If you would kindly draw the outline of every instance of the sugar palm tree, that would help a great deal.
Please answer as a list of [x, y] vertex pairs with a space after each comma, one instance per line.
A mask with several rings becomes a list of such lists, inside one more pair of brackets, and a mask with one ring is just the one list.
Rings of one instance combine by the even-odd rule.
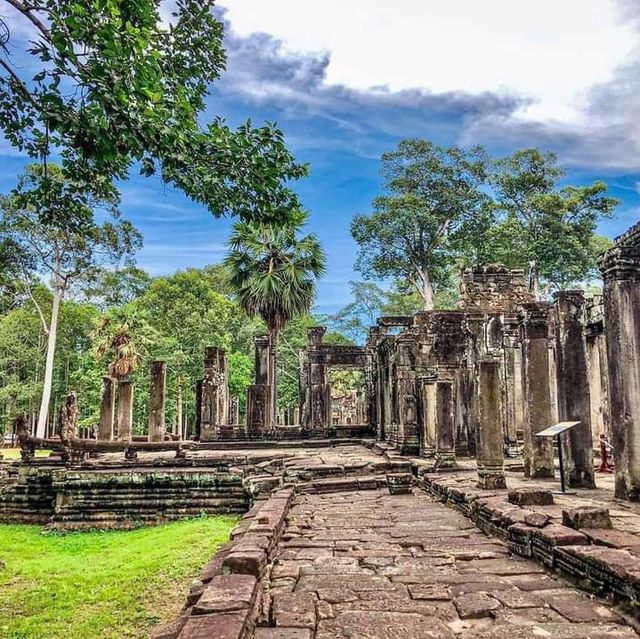
[[325, 273], [325, 255], [318, 239], [314, 234], [298, 237], [309, 216], [301, 210], [292, 215], [291, 222], [284, 226], [278, 226], [240, 222], [234, 224], [232, 234], [228, 244], [230, 251], [224, 262], [230, 273], [230, 285], [237, 295], [240, 305], [249, 317], [261, 317], [267, 326], [270, 342], [269, 378], [272, 387], [271, 402], [271, 419], [274, 423], [277, 406], [276, 356], [279, 332], [295, 316], [309, 311], [315, 295], [316, 281]]

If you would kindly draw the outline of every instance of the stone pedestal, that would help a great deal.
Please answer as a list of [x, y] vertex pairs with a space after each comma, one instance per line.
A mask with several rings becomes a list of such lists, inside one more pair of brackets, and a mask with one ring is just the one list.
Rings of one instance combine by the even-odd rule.
[[133, 394], [134, 386], [132, 382], [128, 380], [120, 380], [118, 383], [118, 403], [117, 416], [118, 440], [123, 441], [131, 441], [132, 437], [133, 405]]
[[582, 291], [560, 291], [556, 296], [556, 354], [558, 401], [559, 417], [561, 421], [577, 421], [581, 423], [571, 429], [562, 437], [564, 476], [569, 487], [595, 488], [593, 457], [593, 445], [591, 425], [591, 408], [587, 362], [586, 344], [583, 332], [585, 299]]
[[455, 466], [455, 409], [454, 386], [453, 381], [438, 380], [436, 384], [436, 430], [437, 434], [435, 459], [437, 468], [446, 468]]
[[151, 371], [149, 409], [148, 440], [152, 442], [164, 441], [165, 433], [165, 412], [166, 390], [166, 363], [162, 361], [154, 361], [151, 365]]
[[615, 467], [615, 497], [640, 502], [640, 280], [640, 223], [616, 240], [615, 246], [602, 257], [600, 264], [604, 282], [604, 308], [609, 376], [610, 409]]
[[524, 448], [525, 476], [536, 478], [554, 477], [554, 464], [553, 447], [549, 438], [539, 438], [534, 435], [552, 424], [549, 355], [549, 323], [550, 304], [546, 302], [523, 303], [520, 317], [521, 339], [523, 354], [523, 385], [525, 392]]
[[478, 378], [477, 413], [478, 417], [477, 450], [478, 488], [494, 490], [507, 487], [504, 473], [504, 441], [502, 421], [502, 395], [500, 379], [500, 366], [498, 360], [488, 359], [478, 362]]
[[109, 377], [103, 377], [102, 384], [102, 394], [100, 408], [100, 414], [97, 437], [101, 441], [109, 441], [113, 440], [114, 434], [115, 392], [115, 384], [113, 379]]

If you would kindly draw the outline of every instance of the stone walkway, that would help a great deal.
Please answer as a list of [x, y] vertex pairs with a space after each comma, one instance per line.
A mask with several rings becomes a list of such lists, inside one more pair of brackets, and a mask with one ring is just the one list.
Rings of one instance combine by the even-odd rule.
[[637, 636], [605, 601], [590, 598], [563, 580], [546, 574], [538, 563], [511, 556], [503, 544], [480, 533], [465, 517], [418, 490], [410, 495], [391, 496], [385, 490], [299, 496], [288, 517], [288, 525], [279, 543], [266, 585], [264, 619], [271, 627], [256, 628], [253, 639], [407, 639], [468, 637], [494, 639], [608, 639]]

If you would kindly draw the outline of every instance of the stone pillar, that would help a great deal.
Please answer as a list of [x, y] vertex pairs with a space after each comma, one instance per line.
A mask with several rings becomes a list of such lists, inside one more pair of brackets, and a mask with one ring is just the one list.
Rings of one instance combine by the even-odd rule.
[[506, 482], [504, 472], [504, 440], [502, 420], [502, 393], [500, 379], [500, 363], [494, 359], [480, 360], [478, 366], [478, 393], [477, 397], [478, 407], [477, 455], [478, 487], [489, 490], [506, 488]]
[[416, 373], [416, 354], [417, 346], [414, 335], [408, 332], [399, 335], [396, 341], [396, 378], [395, 382], [396, 388], [397, 414], [397, 446], [400, 454], [419, 454], [419, 448], [417, 402]]
[[308, 328], [309, 345], [308, 350], [309, 382], [309, 425], [313, 434], [324, 434], [331, 424], [331, 409], [330, 386], [327, 382], [325, 361], [321, 350], [323, 337], [327, 328], [320, 326]]
[[133, 409], [133, 396], [134, 384], [129, 380], [119, 380], [118, 385], [118, 406], [117, 413], [118, 439], [121, 441], [131, 441], [132, 435]]
[[113, 440], [114, 434], [115, 392], [114, 380], [110, 377], [104, 376], [102, 382], [102, 394], [100, 408], [100, 414], [97, 438], [101, 441], [109, 441]]
[[519, 368], [521, 364], [519, 346], [516, 331], [511, 330], [505, 332], [503, 356], [504, 363], [503, 368], [504, 389], [503, 393], [504, 401], [503, 405], [505, 445], [510, 455], [516, 452], [518, 444], [518, 431], [522, 426], [521, 422], [522, 406], [521, 383], [521, 372]]
[[193, 439], [195, 441], [200, 441], [201, 435], [201, 428], [202, 406], [202, 386], [203, 380], [196, 380], [195, 405], [195, 419]]
[[231, 425], [236, 425], [240, 423], [239, 398], [236, 396], [231, 396], [229, 402], [229, 411], [227, 423]]
[[585, 299], [582, 290], [568, 290], [556, 293], [556, 358], [559, 420], [564, 421], [579, 421], [580, 423], [560, 438], [563, 449], [563, 462], [565, 479], [569, 487], [595, 488], [593, 457], [593, 445], [591, 425], [591, 410], [586, 347], [586, 343], [583, 332]]
[[632, 501], [640, 501], [640, 223], [615, 241], [614, 246], [601, 258], [600, 267], [604, 282], [604, 310], [609, 376], [609, 392], [615, 468], [615, 497]]
[[202, 441], [210, 441], [219, 439], [228, 433], [227, 425], [228, 409], [228, 387], [226, 354], [224, 349], [216, 347], [208, 347], [205, 349], [204, 376], [201, 386], [201, 406], [200, 437]]
[[446, 468], [455, 466], [455, 408], [454, 385], [453, 380], [438, 380], [436, 383], [436, 430], [437, 434], [436, 447], [436, 466], [439, 468]]
[[549, 354], [549, 323], [550, 304], [546, 302], [533, 302], [523, 304], [520, 319], [523, 356], [523, 384], [525, 395], [524, 448], [525, 476], [536, 478], [554, 477], [554, 468], [553, 446], [550, 439], [535, 437], [536, 433], [540, 432], [552, 424]]
[[150, 387], [148, 433], [148, 440], [151, 442], [163, 441], [165, 434], [165, 413], [166, 391], [166, 363], [162, 361], [155, 361], [151, 363], [150, 379]]
[[260, 385], [267, 385], [271, 383], [270, 376], [270, 351], [269, 338], [266, 336], [259, 336], [254, 338], [255, 362], [255, 384]]
[[273, 420], [271, 414], [271, 390], [269, 385], [261, 384], [254, 384], [249, 387], [247, 393], [246, 424], [246, 433], [249, 438], [258, 438], [271, 429], [273, 424]]
[[434, 458], [436, 451], [436, 388], [437, 374], [433, 372], [421, 378], [420, 411], [421, 449], [421, 455], [428, 458]]

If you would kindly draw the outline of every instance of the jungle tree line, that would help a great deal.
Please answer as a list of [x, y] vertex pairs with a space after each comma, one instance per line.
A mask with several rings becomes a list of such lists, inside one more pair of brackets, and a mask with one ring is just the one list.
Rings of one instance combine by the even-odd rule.
[[600, 181], [582, 187], [564, 183], [565, 172], [555, 155], [528, 148], [505, 158], [493, 159], [483, 148], [463, 149], [456, 147], [444, 148], [426, 140], [408, 139], [400, 142], [397, 149], [382, 155], [383, 193], [374, 199], [371, 213], [355, 215], [350, 232], [360, 248], [355, 268], [367, 279], [396, 278], [398, 292], [417, 294], [424, 310], [434, 309], [435, 293], [448, 294], [455, 286], [455, 276], [462, 266], [495, 263], [528, 269], [531, 289], [539, 296], [548, 294], [551, 290], [585, 282], [597, 276], [596, 256], [608, 247], [610, 241], [596, 233], [598, 222], [612, 216], [618, 200], [607, 195], [607, 185]]

